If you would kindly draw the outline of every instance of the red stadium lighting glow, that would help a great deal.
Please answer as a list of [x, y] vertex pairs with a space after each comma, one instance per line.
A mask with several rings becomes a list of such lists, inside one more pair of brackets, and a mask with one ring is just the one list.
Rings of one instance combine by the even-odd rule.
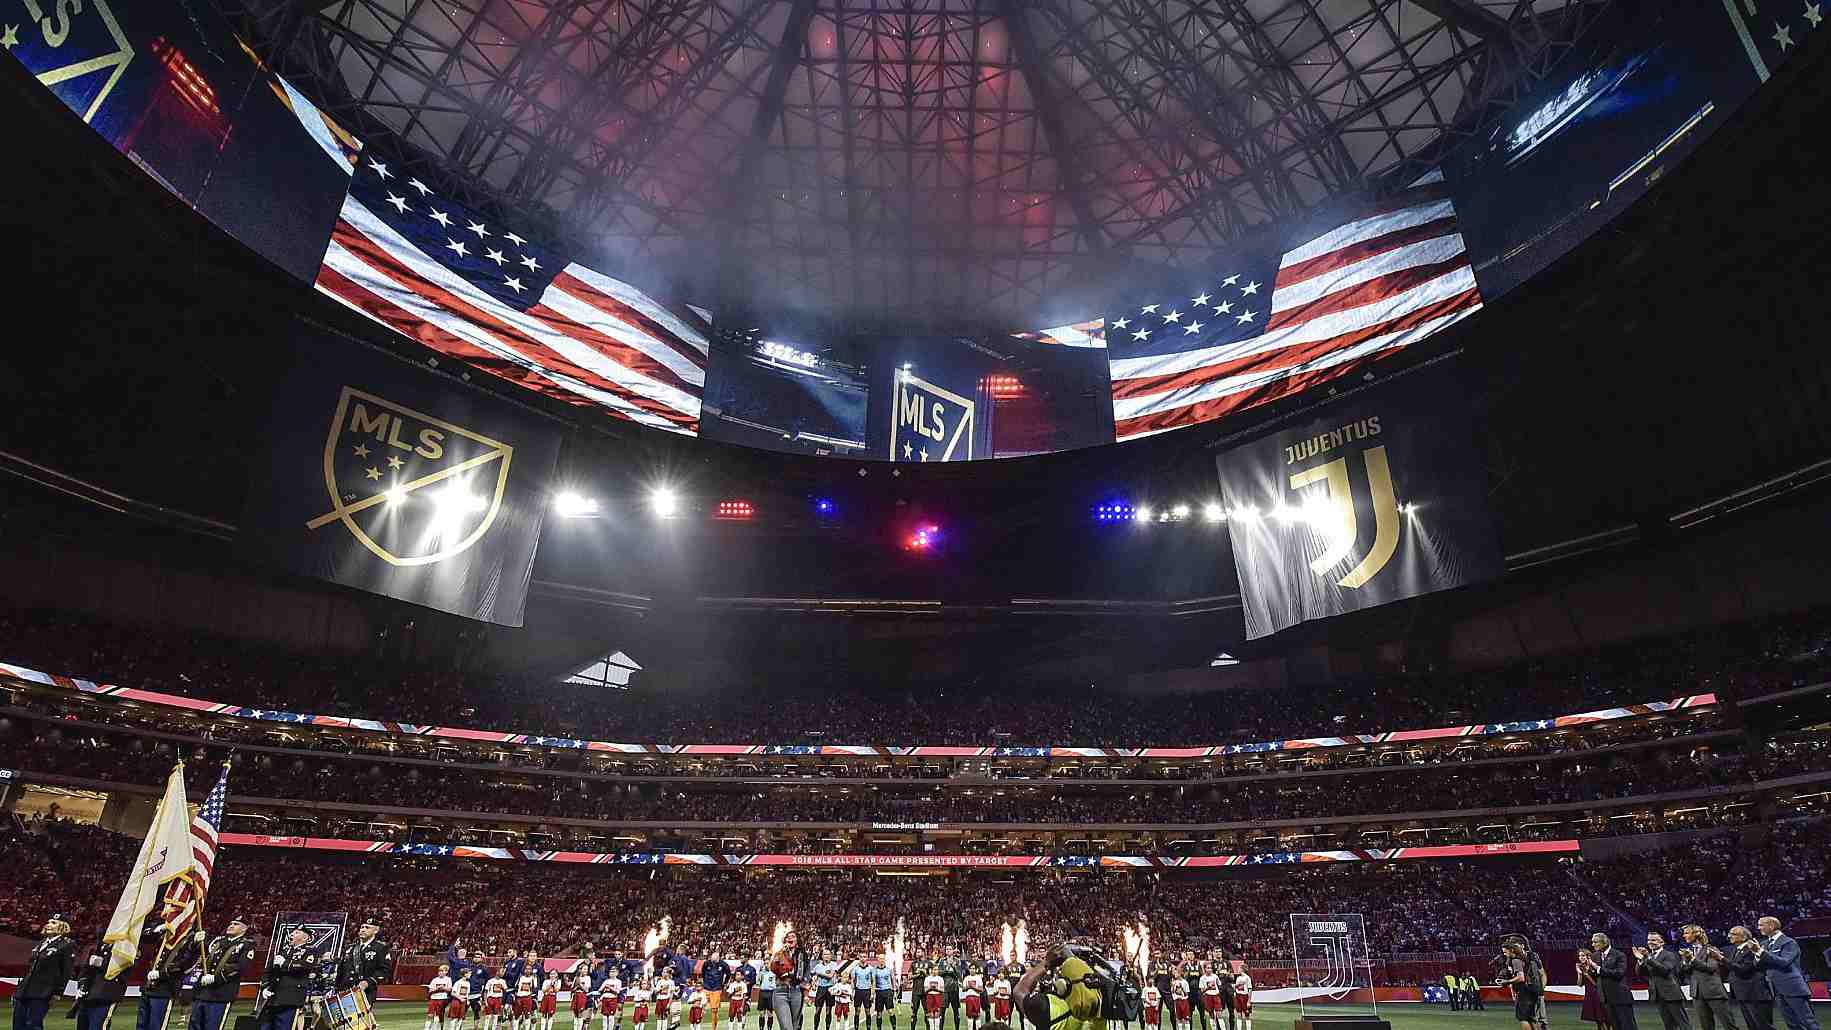
[[718, 503], [714, 512], [714, 518], [722, 520], [748, 520], [754, 517], [754, 509], [752, 503], [746, 500], [725, 500]]
[[999, 374], [988, 376], [985, 382], [988, 390], [994, 399], [1006, 399], [1020, 396], [1026, 391], [1022, 382], [1014, 376]]

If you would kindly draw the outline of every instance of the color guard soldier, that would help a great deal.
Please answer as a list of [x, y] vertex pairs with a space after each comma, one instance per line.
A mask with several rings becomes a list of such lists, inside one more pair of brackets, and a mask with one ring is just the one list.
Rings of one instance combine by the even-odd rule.
[[[231, 918], [224, 934], [206, 942], [188, 1030], [225, 1030], [229, 1010], [238, 995], [243, 977], [254, 953], [254, 942], [247, 936], [248, 924], [241, 916]], [[201, 941], [206, 935], [200, 929], [192, 938]]]
[[115, 1005], [124, 997], [127, 977], [125, 973], [111, 980], [106, 975], [113, 948], [100, 935], [85, 959], [77, 977], [79, 997], [74, 1009], [77, 1030], [103, 1030]]
[[379, 938], [379, 922], [373, 917], [369, 917], [359, 927], [357, 939], [346, 948], [338, 963], [335, 985], [340, 992], [359, 988], [367, 994], [371, 1007], [375, 1003], [379, 985], [390, 979], [392, 971], [391, 946]]
[[[195, 941], [189, 938], [174, 942], [159, 955], [147, 973], [136, 1015], [135, 1030], [164, 1030], [168, 1011], [186, 974], [199, 963], [199, 947]], [[161, 933], [164, 927], [156, 927], [153, 934]]]
[[259, 1005], [258, 1030], [291, 1030], [300, 1009], [304, 1006], [308, 982], [318, 967], [317, 956], [308, 949], [312, 937], [304, 929], [296, 927], [290, 931], [284, 945], [274, 950], [263, 976]]
[[70, 927], [61, 915], [53, 915], [43, 926], [43, 939], [32, 949], [25, 974], [21, 978], [14, 993], [13, 1030], [43, 1030], [44, 1020], [54, 998], [61, 997], [74, 972], [75, 941], [70, 937]]

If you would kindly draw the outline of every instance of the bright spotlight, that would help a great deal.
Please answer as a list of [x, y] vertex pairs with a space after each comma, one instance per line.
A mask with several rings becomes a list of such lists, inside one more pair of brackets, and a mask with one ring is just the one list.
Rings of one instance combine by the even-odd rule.
[[407, 497], [407, 493], [400, 485], [396, 485], [389, 488], [384, 494], [385, 500], [387, 505], [392, 506], [398, 505], [404, 502]]
[[1288, 519], [1292, 514], [1292, 509], [1284, 502], [1281, 499], [1274, 507], [1271, 512], [1271, 517], [1276, 520], [1282, 521]]
[[650, 501], [651, 507], [655, 514], [664, 518], [674, 517], [679, 511], [679, 500], [675, 492], [670, 487], [658, 487], [650, 492]]
[[575, 518], [595, 517], [600, 514], [599, 502], [594, 498], [587, 497], [572, 491], [563, 491], [554, 498], [555, 511], [562, 517]]
[[1188, 518], [1190, 512], [1190, 507], [1186, 504], [1177, 504], [1172, 510], [1173, 517], [1179, 520]]
[[817, 498], [814, 502], [814, 506], [815, 512], [819, 515], [833, 515], [836, 511], [836, 505], [834, 501], [828, 498]]
[[1235, 520], [1250, 522], [1255, 521], [1259, 518], [1259, 513], [1253, 505], [1245, 505], [1232, 510], [1230, 517]]
[[1400, 511], [1409, 516], [1414, 515], [1417, 509], [1417, 504], [1408, 502], [1400, 505]]
[[1141, 522], [1148, 522], [1152, 515], [1152, 510], [1147, 506], [1138, 506], [1135, 511], [1135, 520]]
[[1208, 503], [1204, 508], [1203, 514], [1205, 519], [1209, 522], [1220, 522], [1224, 520], [1226, 516], [1224, 509], [1219, 503]]

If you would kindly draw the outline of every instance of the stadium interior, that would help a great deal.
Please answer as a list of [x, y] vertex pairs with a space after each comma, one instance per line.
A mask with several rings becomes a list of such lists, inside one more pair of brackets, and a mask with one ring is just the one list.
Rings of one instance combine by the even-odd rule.
[[[340, 949], [371, 919], [392, 955], [355, 1018], [300, 1004], [299, 1025], [414, 1030], [456, 946], [496, 970], [519, 953], [588, 973], [594, 1000], [618, 957], [695, 978], [719, 956], [775, 983], [784, 927], [843, 961], [893, 966], [916, 1030], [926, 976], [963, 957], [1008, 975], [1074, 941], [1108, 951], [1148, 989], [1198, 965], [1242, 977], [1264, 1027], [1373, 1010], [1393, 1028], [1545, 1026], [1495, 956], [1519, 934], [1554, 1024], [1614, 1024], [1586, 951], [1595, 932], [1627, 950], [1694, 924], [1727, 952], [1729, 928], [1778, 919], [1810, 996], [1762, 1030], [1831, 1012], [1831, 361], [1826, 361], [1828, 43], [1793, 11], [1744, 15], [1626, 0], [347, 0], [145, 0], [225, 29], [189, 58], [131, 14], [112, 35], [167, 78], [125, 122], [109, 113], [145, 69], [81, 96], [45, 65], [34, 3], [25, 41], [0, 68], [12, 137], [13, 328], [0, 369], [0, 995], [18, 1030], [82, 1023], [89, 955], [129, 957], [111, 1025], [262, 1015], [293, 916], [325, 917]], [[1434, 174], [1474, 256], [1451, 257], [1482, 296], [1427, 333], [1340, 364], [1296, 366], [1251, 403], [1128, 434], [1123, 363], [1210, 360], [1128, 339], [1111, 312], [1265, 253], [1285, 298], [1288, 269], [1352, 211], [1399, 212]], [[542, 308], [484, 284], [466, 252], [383, 301], [356, 297], [354, 210], [381, 155], [433, 202], [526, 232], [555, 256]], [[1559, 221], [1486, 250], [1518, 181], [1493, 167], [1496, 144], [1691, 95], [1671, 55], [1703, 46], [1750, 82], [1716, 92], [1597, 195], [1567, 154]], [[1380, 514], [1349, 498], [1342, 551], [1263, 554], [1248, 540], [1298, 539], [1301, 443], [1271, 449], [1277, 507], [1241, 506], [1239, 456], [1308, 424], [1348, 425], [1356, 405], [1384, 412], [1394, 468]], [[345, 404], [387, 408], [373, 441], [391, 459], [500, 467], [495, 493], [419, 559], [375, 528], [419, 486], [362, 485]], [[256, 942], [227, 1015], [145, 1013], [151, 946], [112, 935], [137, 919], [221, 935], [235, 913]], [[224, 121], [195, 184], [173, 170], [187, 131], [260, 98], [312, 123], [305, 151], [349, 151], [311, 214], [276, 122]], [[567, 380], [584, 347], [664, 379], [635, 337], [699, 340], [694, 388], [642, 395]], [[1366, 518], [1402, 536], [1391, 570], [1425, 584], [1365, 602], [1332, 571]], [[177, 789], [212, 861], [129, 904]], [[1363, 916], [1343, 980], [1324, 979], [1296, 920]], [[907, 405], [913, 383], [993, 460], [904, 461], [901, 444], [955, 447]], [[69, 1005], [28, 1015], [50, 924], [75, 940]], [[583, 283], [598, 284], [623, 328], [557, 328]], [[568, 339], [535, 358], [502, 327], [522, 316]], [[1585, 114], [1573, 98], [1618, 68], [1630, 86]], [[1467, 460], [1403, 463], [1430, 436], [1455, 438]], [[333, 956], [312, 998], [364, 993]], [[980, 375], [977, 396], [935, 386], [944, 359]], [[1632, 969], [1623, 982], [1652, 1026], [1659, 986]], [[819, 364], [821, 412], [782, 383]], [[1424, 399], [1415, 438], [1397, 429], [1404, 396]], [[364, 239], [424, 243], [392, 222]], [[75, 46], [114, 38], [79, 18]]]

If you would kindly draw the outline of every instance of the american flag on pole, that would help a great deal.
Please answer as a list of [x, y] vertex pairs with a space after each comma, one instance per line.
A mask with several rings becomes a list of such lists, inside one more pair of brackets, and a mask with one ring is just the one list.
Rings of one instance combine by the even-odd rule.
[[194, 868], [168, 885], [160, 918], [169, 929], [166, 940], [177, 941], [197, 927], [200, 913], [211, 882], [225, 809], [228, 771], [227, 766], [191, 821], [190, 832]]
[[1191, 295], [1187, 290], [1142, 298], [1146, 302], [1105, 319], [1117, 439], [1139, 437], [1215, 419], [1287, 396], [1360, 370], [1365, 364], [1435, 333], [1481, 309], [1482, 301], [1441, 172], [1432, 172], [1380, 207], [1281, 252], [1239, 257]]
[[316, 281], [318, 290], [427, 346], [540, 393], [583, 406], [596, 406], [646, 426], [696, 436], [708, 353], [706, 320], [692, 308], [666, 306], [630, 285], [579, 265], [497, 223], [484, 219], [415, 178], [368, 154], [358, 164]]

